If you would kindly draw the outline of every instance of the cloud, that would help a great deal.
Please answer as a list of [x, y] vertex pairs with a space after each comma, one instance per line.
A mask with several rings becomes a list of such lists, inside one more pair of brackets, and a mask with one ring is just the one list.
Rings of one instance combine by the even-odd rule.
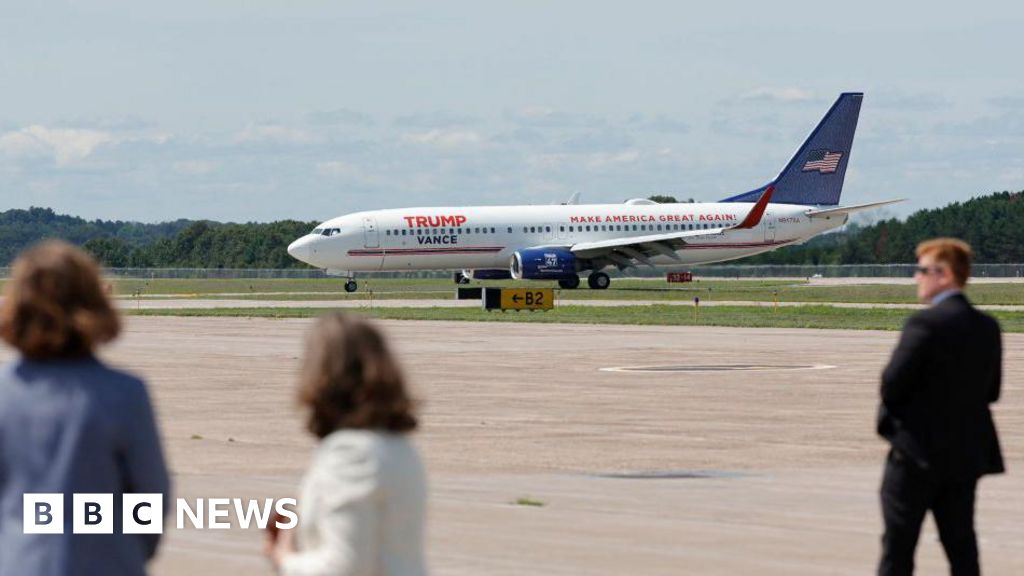
[[345, 108], [323, 111], [316, 111], [306, 114], [306, 120], [309, 124], [328, 126], [348, 126], [367, 127], [375, 125], [374, 119], [369, 115], [353, 110]]
[[608, 154], [602, 153], [590, 155], [587, 161], [588, 168], [597, 170], [620, 165], [627, 165], [636, 163], [641, 157], [640, 151], [633, 149], [630, 149]]
[[450, 148], [461, 147], [478, 144], [481, 140], [481, 136], [476, 131], [455, 129], [435, 129], [424, 132], [408, 133], [402, 135], [402, 142], [425, 145], [429, 145], [441, 148]]
[[327, 176], [353, 176], [359, 173], [359, 169], [352, 164], [344, 161], [327, 161], [318, 163], [316, 166], [318, 173]]
[[687, 123], [662, 114], [651, 117], [641, 114], [634, 114], [626, 122], [627, 126], [640, 129], [645, 131], [668, 134], [687, 134], [691, 131], [691, 127]]
[[406, 128], [421, 128], [425, 129], [434, 128], [451, 128], [472, 126], [479, 123], [479, 119], [472, 116], [446, 111], [435, 111], [427, 113], [420, 113], [404, 115], [395, 118], [393, 122], [395, 126]]
[[609, 152], [623, 149], [629, 147], [633, 144], [633, 138], [623, 131], [617, 130], [601, 130], [599, 131], [587, 131], [574, 134], [561, 139], [554, 147], [561, 151], [573, 153], [594, 152]]
[[983, 139], [990, 142], [1001, 141], [1019, 141], [1024, 139], [1024, 110], [1008, 109], [997, 115], [980, 116], [965, 122], [946, 122], [935, 125], [934, 134], [949, 136], [968, 136]]
[[286, 144], [290, 145], [314, 143], [317, 139], [310, 132], [277, 124], [262, 125], [256, 124], [251, 124], [235, 135], [234, 142], [238, 144]]
[[186, 175], [199, 176], [210, 174], [218, 168], [218, 164], [214, 162], [201, 160], [185, 160], [174, 163], [174, 168], [177, 173]]
[[505, 113], [505, 118], [518, 125], [537, 128], [582, 128], [600, 126], [606, 124], [603, 120], [590, 115], [565, 112], [542, 106], [529, 106], [519, 110]]
[[809, 91], [796, 87], [760, 87], [739, 95], [734, 100], [738, 102], [771, 103], [813, 103], [821, 100]]
[[777, 112], [753, 117], [741, 118], [735, 115], [715, 117], [710, 124], [711, 131], [718, 135], [745, 138], [755, 138], [766, 141], [784, 141], [784, 131], [782, 117]]
[[134, 116], [121, 116], [119, 117], [107, 117], [59, 119], [54, 126], [60, 128], [90, 129], [117, 132], [136, 132], [154, 128], [157, 123]]
[[989, 103], [998, 108], [1011, 109], [1017, 109], [1024, 108], [1024, 96], [1004, 96], [990, 99]]
[[0, 135], [0, 152], [13, 157], [28, 157], [52, 155], [57, 166], [66, 166], [85, 160], [100, 146], [116, 142], [118, 139], [111, 132], [89, 129], [49, 128], [40, 125], [34, 125]]
[[582, 154], [560, 153], [534, 154], [528, 157], [527, 162], [531, 168], [543, 171], [556, 171], [576, 167], [582, 167], [591, 171], [600, 171], [621, 166], [636, 164], [644, 156], [639, 150], [630, 148], [613, 152], [602, 152]]
[[881, 109], [919, 111], [930, 111], [949, 107], [951, 102], [942, 94], [926, 92], [912, 93], [882, 90], [868, 95], [868, 101], [872, 107]]

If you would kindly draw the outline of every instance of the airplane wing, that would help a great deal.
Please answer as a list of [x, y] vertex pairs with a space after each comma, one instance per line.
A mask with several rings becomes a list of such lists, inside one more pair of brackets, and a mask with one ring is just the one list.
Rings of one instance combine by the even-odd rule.
[[634, 260], [643, 264], [655, 267], [649, 258], [661, 255], [680, 260], [675, 251], [684, 247], [688, 244], [711, 238], [723, 236], [732, 230], [753, 228], [759, 224], [775, 188], [770, 186], [764, 192], [742, 222], [734, 226], [703, 230], [671, 232], [641, 236], [635, 236], [575, 244], [569, 249], [576, 255], [583, 258], [605, 258], [620, 268], [632, 267]]
[[904, 201], [906, 199], [899, 199], [866, 204], [824, 209], [812, 209], [805, 212], [807, 216], [812, 218], [850, 214], [879, 207]]

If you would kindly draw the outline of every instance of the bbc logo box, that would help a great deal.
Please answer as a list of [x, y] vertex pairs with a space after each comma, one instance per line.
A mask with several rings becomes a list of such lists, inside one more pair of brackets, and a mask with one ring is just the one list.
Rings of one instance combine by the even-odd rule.
[[[23, 530], [25, 534], [64, 534], [66, 520], [64, 495], [57, 493], [26, 493], [23, 497]], [[74, 534], [112, 534], [114, 530], [114, 494], [81, 494], [77, 493], [72, 495], [71, 526]], [[124, 494], [122, 498], [121, 525], [123, 534], [158, 534], [163, 532], [163, 494]]]

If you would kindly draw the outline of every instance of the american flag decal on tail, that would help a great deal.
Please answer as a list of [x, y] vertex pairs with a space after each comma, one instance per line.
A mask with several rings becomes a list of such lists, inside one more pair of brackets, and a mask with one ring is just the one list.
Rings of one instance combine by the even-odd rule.
[[807, 160], [802, 169], [803, 172], [817, 171], [822, 174], [835, 173], [843, 154], [842, 152], [833, 152], [823, 149], [821, 150], [813, 150], [808, 153]]

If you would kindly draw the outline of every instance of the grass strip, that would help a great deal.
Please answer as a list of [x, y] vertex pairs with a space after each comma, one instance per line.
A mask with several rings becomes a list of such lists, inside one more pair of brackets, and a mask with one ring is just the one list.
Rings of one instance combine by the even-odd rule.
[[[706, 301], [807, 302], [881, 303], [900, 304], [916, 303], [915, 286], [906, 284], [810, 286], [804, 281], [782, 280], [702, 280], [676, 286], [657, 280], [617, 279], [609, 290], [560, 290], [559, 298], [563, 300], [620, 300], [691, 301], [697, 296]], [[448, 279], [376, 279], [360, 280], [359, 292], [352, 294], [343, 291], [344, 279], [181, 279], [113, 280], [114, 292], [124, 297], [158, 295], [172, 295], [189, 298], [221, 298], [255, 300], [369, 300], [372, 289], [374, 299], [432, 299], [454, 297], [455, 285]], [[967, 291], [969, 297], [977, 304], [1024, 305], [1024, 284], [1015, 283], [969, 285]], [[474, 282], [474, 286], [558, 287], [554, 282], [524, 282], [494, 281], [490, 282]]]

